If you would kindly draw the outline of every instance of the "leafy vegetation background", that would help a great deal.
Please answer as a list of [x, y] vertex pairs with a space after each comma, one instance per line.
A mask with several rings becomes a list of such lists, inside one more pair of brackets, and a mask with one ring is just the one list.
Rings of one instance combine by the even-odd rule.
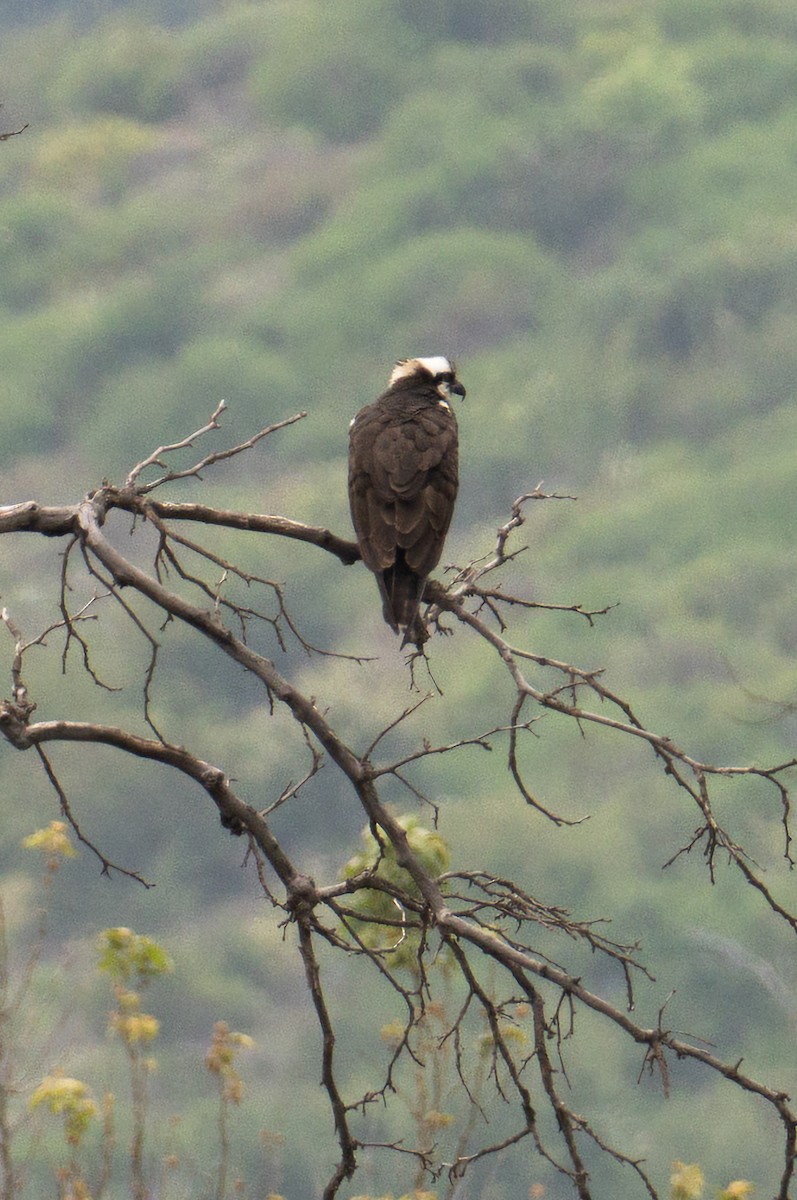
[[[514, 582], [542, 601], [618, 606], [593, 629], [571, 617], [534, 614], [518, 619], [536, 650], [608, 671], [646, 720], [710, 761], [779, 761], [794, 754], [797, 630], [794, 601], [797, 414], [797, 13], [791, 0], [387, 0], [83, 3], [7, 3], [0, 52], [4, 129], [31, 124], [0, 153], [0, 472], [3, 500], [65, 501], [201, 424], [224, 396], [231, 441], [302, 408], [309, 418], [205, 482], [202, 499], [220, 506], [281, 513], [348, 533], [344, 448], [349, 417], [383, 388], [393, 360], [412, 353], [450, 353], [469, 391], [460, 411], [463, 491], [446, 556], [459, 563], [487, 550], [514, 497], [539, 482], [579, 500], [534, 507]], [[181, 1111], [185, 1138], [202, 1170], [202, 1132], [212, 1108], [197, 1082], [207, 1030], [219, 1017], [256, 1038], [240, 1150], [254, 1179], [258, 1128], [286, 1133], [285, 1194], [310, 1195], [334, 1155], [329, 1116], [317, 1087], [316, 1030], [302, 998], [299, 968], [216, 818], [189, 787], [103, 751], [58, 750], [58, 765], [81, 821], [107, 852], [158, 882], [153, 892], [98, 878], [87, 855], [65, 869], [53, 948], [74, 1002], [59, 1035], [73, 1074], [107, 1073], [101, 995], [86, 964], [95, 930], [115, 923], [157, 935], [176, 959], [174, 980], [162, 986], [159, 1112]], [[641, 939], [658, 979], [641, 993], [652, 1018], [673, 988], [667, 1020], [790, 1090], [794, 1083], [795, 960], [780, 952], [754, 895], [722, 873], [711, 891], [699, 859], [661, 866], [698, 822], [654, 775], [644, 750], [624, 751], [610, 735], [582, 740], [547, 717], [525, 766], [537, 795], [584, 825], [558, 832], [521, 806], [495, 755], [438, 759], [421, 780], [443, 798], [443, 832], [457, 861], [519, 875], [536, 895], [586, 916], [611, 916], [617, 937]], [[289, 605], [314, 642], [380, 657], [365, 668], [285, 654], [354, 741], [396, 716], [408, 699], [405, 674], [364, 571], [338, 566], [310, 548], [218, 534], [219, 549], [286, 583]], [[623, 1140], [665, 1174], [673, 1157], [755, 1180], [767, 1195], [774, 1130], [717, 1084], [684, 1070], [668, 1103], [625, 1048], [589, 1039], [580, 1048], [610, 1140]], [[171, 629], [154, 698], [160, 728], [235, 774], [256, 806], [272, 801], [302, 767], [253, 685], [216, 659], [196, 657], [186, 632]], [[97, 637], [97, 666], [124, 694], [96, 693], [74, 663], [63, 681], [43, 650], [29, 672], [40, 715], [136, 719], [147, 646], [119, 637], [111, 614]], [[20, 860], [19, 839], [52, 815], [55, 802], [33, 761], [4, 747], [0, 760], [2, 886], [15, 936], [23, 937], [37, 902]], [[489, 728], [502, 686], [493, 663], [459, 636], [432, 648], [445, 697], [422, 708], [407, 739]], [[355, 848], [361, 822], [325, 772], [277, 821], [296, 852], [326, 875]], [[53, 619], [59, 550], [20, 539], [0, 549], [0, 592], [30, 635]], [[728, 791], [726, 815], [753, 853], [778, 846], [778, 813], [752, 783]], [[362, 1029], [359, 973], [334, 977], [353, 1079], [380, 1046]], [[498, 1200], [547, 1175], [519, 1153], [481, 1186]], [[60, 1013], [58, 978], [41, 1005]]]

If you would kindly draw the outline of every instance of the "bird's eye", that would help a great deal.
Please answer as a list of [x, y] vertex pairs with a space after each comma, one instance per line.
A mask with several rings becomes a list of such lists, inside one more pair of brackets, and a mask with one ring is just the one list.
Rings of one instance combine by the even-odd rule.
[[435, 383], [440, 383], [444, 382], [451, 383], [453, 380], [453, 372], [440, 372], [435, 377]]

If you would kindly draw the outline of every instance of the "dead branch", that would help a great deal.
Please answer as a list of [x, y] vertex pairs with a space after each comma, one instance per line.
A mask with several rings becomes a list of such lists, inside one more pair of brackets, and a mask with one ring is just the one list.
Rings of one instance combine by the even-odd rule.
[[[521, 553], [509, 549], [511, 535], [525, 523], [525, 507], [531, 500], [574, 499], [536, 489], [515, 500], [509, 520], [498, 529], [495, 549], [457, 573], [448, 589], [433, 581], [426, 588], [433, 623], [442, 611], [452, 615], [460, 636], [476, 637], [503, 664], [508, 682], [509, 721], [438, 744], [426, 738], [416, 750], [384, 765], [371, 762], [376, 747], [429, 696], [387, 723], [360, 752], [341, 737], [324, 706], [246, 642], [247, 622], [256, 619], [285, 624], [306, 647], [275, 583], [243, 572], [234, 562], [173, 531], [170, 523], [182, 521], [302, 540], [348, 564], [360, 558], [357, 546], [327, 530], [282, 518], [155, 501], [150, 492], [250, 449], [269, 434], [301, 419], [302, 413], [265, 428], [240, 445], [205, 455], [186, 468], [169, 469], [167, 459], [218, 429], [223, 402], [204, 425], [186, 438], [159, 447], [132, 468], [121, 490], [105, 484], [73, 505], [49, 507], [30, 501], [0, 507], [0, 533], [25, 532], [67, 539], [59, 583], [61, 620], [27, 643], [7, 609], [1, 615], [12, 637], [11, 699], [0, 703], [0, 732], [13, 748], [35, 751], [74, 831], [100, 859], [103, 872], [121, 871], [82, 833], [46, 748], [61, 741], [105, 745], [194, 779], [218, 811], [224, 827], [246, 835], [261, 887], [298, 930], [299, 951], [321, 1036], [321, 1079], [335, 1122], [339, 1156], [323, 1193], [331, 1200], [356, 1170], [358, 1151], [369, 1144], [413, 1156], [432, 1178], [445, 1167], [457, 1178], [474, 1163], [527, 1138], [583, 1200], [592, 1200], [584, 1148], [591, 1145], [633, 1171], [651, 1198], [657, 1194], [640, 1163], [610, 1146], [587, 1118], [570, 1110], [559, 1084], [578, 1012], [586, 1010], [639, 1046], [666, 1085], [671, 1058], [692, 1060], [772, 1109], [782, 1126], [784, 1157], [777, 1200], [787, 1200], [793, 1178], [797, 1117], [785, 1092], [753, 1078], [706, 1047], [663, 1028], [663, 1007], [655, 1024], [646, 1025], [632, 1017], [632, 979], [643, 971], [638, 945], [612, 941], [594, 920], [576, 920], [564, 909], [536, 899], [520, 884], [480, 869], [460, 869], [433, 876], [379, 790], [390, 775], [438, 810], [403, 773], [403, 768], [468, 747], [490, 750], [496, 736], [508, 733], [507, 766], [520, 798], [560, 825], [574, 823], [545, 809], [526, 786], [519, 763], [518, 734], [531, 731], [538, 714], [521, 721], [533, 706], [586, 728], [597, 726], [647, 744], [665, 773], [699, 810], [701, 823], [683, 853], [701, 845], [712, 877], [721, 850], [778, 917], [797, 933], [797, 918], [773, 897], [756, 865], [716, 817], [711, 789], [715, 778], [763, 778], [778, 795], [790, 865], [789, 794], [783, 778], [797, 758], [768, 767], [711, 765], [697, 760], [667, 736], [647, 727], [628, 702], [605, 686], [602, 670], [588, 670], [515, 644], [508, 635], [508, 613], [515, 608], [569, 611], [591, 621], [609, 609], [528, 601], [478, 581]], [[289, 781], [271, 806], [258, 811], [235, 791], [225, 770], [162, 738], [148, 717], [159, 642], [137, 611], [140, 598], [154, 605], [167, 625], [179, 621], [260, 682], [272, 706], [289, 710], [311, 761], [299, 782]], [[360, 1142], [354, 1133], [353, 1114], [389, 1097], [404, 1059], [419, 1065], [415, 1033], [432, 1000], [431, 966], [437, 954], [454, 966], [459, 1012], [446, 1033], [456, 1044], [456, 1073], [470, 1104], [483, 1105], [469, 1086], [462, 1047], [470, 1013], [480, 1012], [490, 1036], [489, 1081], [500, 1101], [512, 1100], [521, 1118], [514, 1132], [469, 1152], [462, 1141], [447, 1164], [427, 1147], [405, 1148], [400, 1141]], [[145, 714], [156, 739], [108, 724], [70, 720], [38, 721], [23, 675], [23, 654], [57, 628], [81, 645], [84, 669], [102, 686], [91, 666], [88, 640], [75, 628], [95, 613], [69, 611], [67, 570], [73, 545], [79, 548], [87, 575], [96, 579], [152, 649], [144, 684]], [[335, 1056], [335, 1026], [316, 951], [318, 937], [336, 952], [359, 955], [404, 1004], [403, 1032], [388, 1058], [381, 1085], [347, 1100]], [[292, 800], [320, 770], [322, 760], [343, 777], [380, 847], [375, 864], [352, 878], [318, 884], [287, 855], [265, 818]], [[582, 945], [600, 957], [625, 984], [628, 1009], [623, 1010], [565, 965], [553, 961], [534, 944], [543, 933]], [[104, 528], [115, 509], [149, 522], [159, 537], [152, 570], [145, 570], [115, 548]], [[271, 588], [278, 601], [276, 618], [237, 603], [224, 584], [237, 578], [244, 584]], [[519, 1049], [508, 1032], [508, 1005], [524, 999], [532, 1016], [532, 1050]], [[392, 900], [391, 915], [372, 913], [342, 898], [370, 891]], [[395, 944], [376, 950], [362, 933], [369, 923], [396, 932]], [[556, 1146], [543, 1144], [536, 1115], [543, 1104], [555, 1117]], [[379, 874], [389, 846], [399, 869], [398, 881]], [[493, 971], [496, 988], [484, 986], [479, 973], [485, 966]], [[398, 949], [411, 951], [412, 967], [398, 965]], [[217, 573], [204, 579], [190, 554]], [[144, 483], [142, 476], [154, 466], [163, 474]], [[532, 1098], [531, 1069], [535, 1069], [539, 1094]], [[409, 985], [398, 974], [411, 969]], [[279, 882], [272, 888], [266, 867]]]
[[[185, 438], [173, 443], [160, 446], [132, 469], [124, 483], [122, 491], [135, 492], [140, 496], [145, 495], [166, 483], [193, 476], [200, 476], [202, 470], [250, 449], [265, 437], [306, 417], [306, 413], [302, 412], [266, 427], [244, 442], [225, 450], [212, 452], [188, 468], [176, 470], [168, 470], [163, 460], [164, 456], [193, 445], [198, 440], [207, 434], [220, 428], [219, 418], [226, 409], [226, 402], [222, 399], [206, 424]], [[139, 483], [139, 476], [152, 465], [164, 468], [165, 474], [148, 483]]]

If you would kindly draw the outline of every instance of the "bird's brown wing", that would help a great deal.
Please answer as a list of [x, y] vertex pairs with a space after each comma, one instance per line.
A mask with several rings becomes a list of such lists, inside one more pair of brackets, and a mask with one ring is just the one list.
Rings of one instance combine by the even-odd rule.
[[393, 564], [395, 556], [395, 540], [391, 533], [392, 523], [387, 520], [386, 500], [373, 484], [375, 442], [384, 426], [384, 416], [372, 405], [359, 412], [350, 429], [349, 454], [349, 496], [352, 521], [363, 560], [368, 568], [377, 573]]
[[403, 561], [423, 579], [438, 562], [454, 508], [458, 483], [458, 444], [456, 420], [448, 405], [425, 406], [410, 413], [383, 410], [378, 403], [360, 411], [351, 429], [349, 467], [350, 500], [353, 523], [365, 564], [376, 573], [394, 565], [399, 550], [403, 550]]

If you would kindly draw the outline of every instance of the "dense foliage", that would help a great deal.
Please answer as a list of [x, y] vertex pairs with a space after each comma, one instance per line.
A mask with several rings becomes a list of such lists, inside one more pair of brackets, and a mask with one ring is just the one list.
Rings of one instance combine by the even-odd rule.
[[[0, 53], [4, 129], [31, 128], [0, 147], [0, 502], [31, 497], [51, 503], [123, 472], [157, 445], [199, 427], [224, 395], [233, 438], [304, 408], [310, 416], [242, 467], [214, 477], [205, 502], [286, 514], [348, 533], [344, 485], [345, 428], [352, 413], [381, 389], [395, 357], [443, 351], [456, 357], [469, 394], [461, 414], [463, 482], [451, 560], [485, 552], [513, 497], [541, 480], [580, 499], [532, 513], [527, 567], [538, 599], [619, 605], [593, 629], [571, 617], [534, 615], [539, 651], [606, 667], [649, 716], [708, 759], [787, 759], [793, 741], [797, 637], [794, 617], [797, 249], [792, 205], [797, 186], [797, 19], [791, 0], [656, 0], [650, 3], [538, 0], [272, 0], [265, 4], [123, 2], [97, 11], [64, 1], [10, 6]], [[651, 1001], [677, 989], [672, 1022], [743, 1054], [756, 1069], [794, 1073], [785, 1032], [794, 1016], [794, 964], [776, 961], [755, 900], [720, 875], [714, 890], [689, 858], [662, 874], [659, 831], [694, 823], [654, 781], [640, 790], [640, 764], [615, 760], [609, 738], [579, 742], [550, 724], [532, 766], [537, 791], [572, 815], [595, 814], [585, 826], [557, 832], [498, 794], [483, 764], [439, 763], [451, 855], [484, 856], [496, 870], [530, 869], [538, 892], [587, 916], [611, 916], [622, 937], [640, 937], [659, 970]], [[84, 779], [78, 753], [61, 757], [93, 836], [159, 883], [151, 894], [90, 878], [87, 859], [66, 867], [59, 937], [80, 939], [111, 923], [150, 930], [167, 944], [182, 974], [161, 1011], [167, 1070], [163, 1103], [181, 1107], [191, 1132], [204, 1114], [186, 1104], [181, 1049], [219, 1018], [261, 1037], [272, 1012], [295, 996], [296, 981], [268, 947], [279, 939], [234, 871], [239, 855], [188, 789], [170, 788], [166, 814], [158, 770], [107, 760], [107, 778]], [[379, 693], [354, 686], [338, 664], [308, 664], [317, 694], [347, 690], [338, 706], [354, 729], [364, 702], [390, 718], [406, 701], [406, 677], [381, 625], [371, 580], [261, 538], [244, 548], [250, 565], [288, 580], [288, 596], [316, 642], [383, 656]], [[626, 1108], [629, 1067], [616, 1048], [594, 1047], [594, 1088], [615, 1123], [665, 1175], [671, 1159], [699, 1160], [712, 1176], [769, 1180], [767, 1130], [750, 1131], [732, 1106], [707, 1123], [718, 1095], [682, 1089], [668, 1104], [643, 1082], [633, 1124]], [[261, 700], [220, 667], [226, 710], [202, 709], [202, 673], [177, 638], [155, 706], [175, 737], [201, 736], [256, 793], [275, 789], [291, 767], [275, 734], [264, 752]], [[20, 837], [47, 818], [52, 800], [33, 765], [2, 749], [3, 856], [19, 925], [34, 901], [16, 867]], [[261, 1125], [311, 1121], [322, 1111], [313, 1076], [296, 1078], [297, 1108], [283, 1111], [285, 1071], [307, 1055], [299, 1012], [295, 1046], [260, 1051]], [[0, 593], [32, 635], [55, 618], [40, 573], [58, 570], [43, 548], [20, 543], [15, 559], [0, 558]], [[345, 863], [356, 846], [360, 820], [321, 785], [291, 815], [291, 837]], [[436, 640], [436, 674], [447, 697], [478, 712], [498, 685], [493, 666]], [[779, 832], [751, 787], [737, 821], [753, 847], [772, 845]], [[107, 641], [102, 665], [116, 684], [138, 679], [147, 662]], [[309, 1196], [317, 1170], [312, 1161], [286, 1164], [286, 1193]], [[91, 692], [74, 671], [66, 692], [95, 711], [128, 700]], [[85, 1066], [102, 1031], [101, 998], [79, 1041]], [[728, 911], [747, 924], [745, 943], [729, 933]]]

